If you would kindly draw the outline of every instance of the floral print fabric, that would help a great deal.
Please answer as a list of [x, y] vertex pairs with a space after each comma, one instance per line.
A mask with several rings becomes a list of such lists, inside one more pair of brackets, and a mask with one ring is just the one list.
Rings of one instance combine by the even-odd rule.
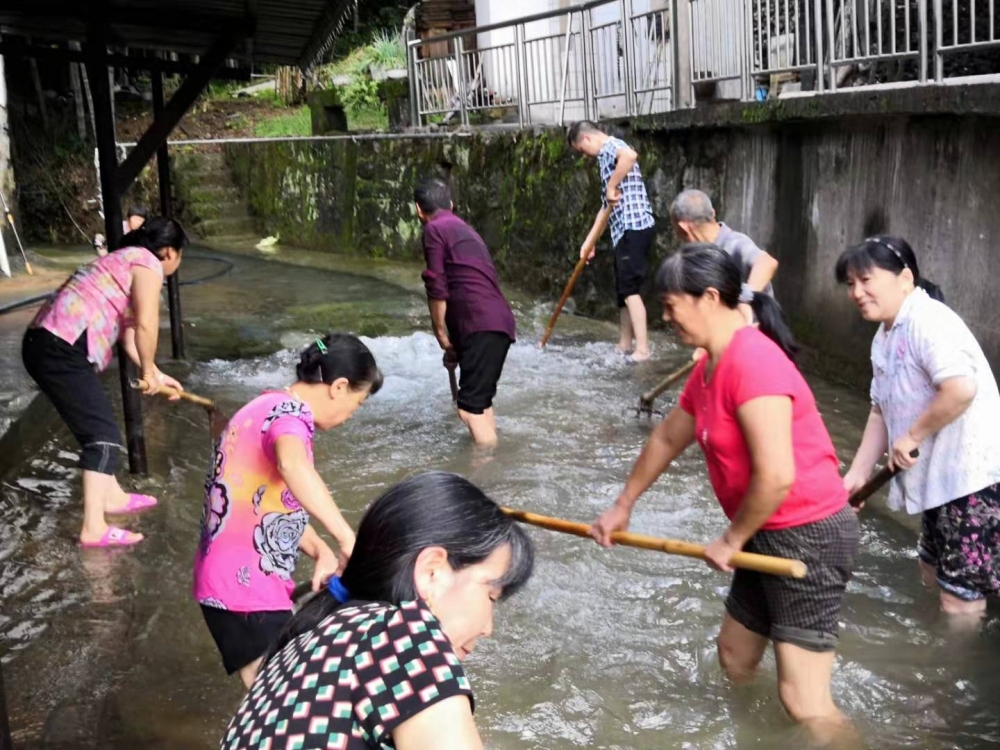
[[936, 569], [938, 583], [945, 590], [963, 600], [972, 601], [1000, 592], [1000, 484], [991, 486], [923, 513], [921, 534], [918, 550], [921, 560]]
[[226, 750], [259, 750], [283, 748], [302, 750], [361, 750], [369, 748], [393, 750], [392, 730], [439, 701], [463, 694], [473, 703], [472, 691], [461, 664], [436, 618], [421, 600], [394, 605], [380, 602], [358, 602], [339, 608], [312, 630], [293, 640], [262, 667], [220, 744]]
[[313, 417], [306, 404], [284, 393], [270, 392], [262, 395], [242, 408], [230, 421], [217, 443], [214, 460], [206, 478], [201, 536], [194, 569], [194, 597], [203, 605], [240, 612], [290, 610], [292, 606], [290, 595], [294, 587], [293, 575], [299, 554], [299, 543], [309, 521], [308, 515], [291, 493], [277, 469], [273, 446], [279, 436], [292, 435], [302, 439], [312, 460]]
[[132, 268], [137, 267], [149, 268], [163, 277], [162, 264], [149, 250], [139, 247], [128, 247], [108, 254], [80, 267], [39, 311], [29, 327], [44, 328], [70, 344], [74, 344], [86, 330], [88, 358], [97, 371], [103, 371], [109, 365], [122, 330], [133, 325], [131, 302]]

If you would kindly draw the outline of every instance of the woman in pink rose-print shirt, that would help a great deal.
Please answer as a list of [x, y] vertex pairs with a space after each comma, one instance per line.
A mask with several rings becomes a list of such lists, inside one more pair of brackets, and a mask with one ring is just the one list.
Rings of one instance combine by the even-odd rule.
[[[285, 389], [265, 392], [240, 409], [231, 419], [217, 442], [215, 456], [207, 476], [201, 538], [194, 566], [193, 595], [201, 606], [205, 621], [218, 647], [228, 675], [238, 671], [247, 688], [252, 683], [262, 657], [292, 616], [293, 576], [300, 550], [316, 560], [313, 582], [314, 589], [345, 564], [354, 546], [354, 535], [313, 465], [313, 436], [316, 428], [327, 430], [345, 423], [368, 397], [381, 389], [382, 376], [371, 353], [359, 339], [347, 334], [331, 334], [318, 339], [301, 353], [296, 382]], [[308, 524], [313, 516], [332, 536], [340, 549], [337, 556]]]
[[142, 540], [143, 536], [109, 524], [105, 515], [129, 514], [155, 506], [158, 500], [150, 496], [123, 492], [114, 473], [122, 443], [111, 403], [97, 375], [108, 367], [113, 357], [115, 344], [121, 340], [130, 359], [140, 367], [143, 379], [149, 384], [146, 395], [156, 394], [164, 385], [180, 389], [180, 383], [160, 372], [154, 361], [158, 338], [160, 293], [164, 277], [176, 272], [187, 237], [178, 221], [157, 217], [124, 237], [122, 247], [79, 268], [37, 314], [24, 335], [21, 353], [25, 368], [51, 402], [81, 445], [80, 465], [83, 470], [84, 519], [79, 539], [82, 546], [129, 546]]

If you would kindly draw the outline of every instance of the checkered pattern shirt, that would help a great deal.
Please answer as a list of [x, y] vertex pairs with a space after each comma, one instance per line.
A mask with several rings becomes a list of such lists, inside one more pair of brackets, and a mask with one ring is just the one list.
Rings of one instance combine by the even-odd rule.
[[[652, 209], [638, 164], [635, 164], [620, 184], [622, 199], [611, 213], [609, 221], [613, 244], [617, 246], [626, 230], [639, 230], [651, 228], [655, 225]], [[628, 145], [621, 140], [610, 136], [597, 156], [602, 184], [602, 205], [607, 206], [606, 192], [608, 183], [616, 167], [618, 149]]]

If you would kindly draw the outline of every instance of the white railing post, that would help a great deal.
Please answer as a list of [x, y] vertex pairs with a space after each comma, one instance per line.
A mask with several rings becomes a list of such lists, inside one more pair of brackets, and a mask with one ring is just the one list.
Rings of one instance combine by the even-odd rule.
[[[829, 45], [830, 62], [828, 66], [829, 74], [829, 91], [835, 91], [837, 87], [836, 82], [836, 68], [834, 64], [833, 65], [836, 52], [836, 47], [833, 0], [826, 0], [827, 34]], [[852, 23], [857, 22], [852, 17]], [[841, 19], [842, 24], [844, 19]]]
[[823, 0], [814, 0], [813, 9], [814, 37], [816, 61], [816, 90], [819, 94], [825, 90], [824, 78], [824, 65], [823, 56], [824, 50], [822, 29], [823, 27]]
[[559, 114], [558, 122], [560, 127], [564, 126], [565, 114], [566, 93], [568, 78], [570, 51], [572, 32], [573, 15], [570, 11], [566, 16], [567, 24], [563, 62], [562, 78], [560, 91]]
[[464, 62], [463, 57], [463, 44], [461, 36], [454, 37], [455, 54], [456, 78], [456, 87], [459, 98], [459, 106], [460, 120], [462, 124], [467, 126], [469, 123], [466, 98], [466, 82], [463, 67]]
[[589, 9], [584, 8], [581, 12], [581, 26], [584, 43], [584, 87], [585, 109], [585, 119], [595, 121], [599, 115], [599, 108], [595, 108], [596, 100], [594, 96], [596, 82], [594, 78], [592, 47], [593, 43], [590, 26]]
[[621, 19], [622, 39], [623, 87], [625, 98], [625, 112], [626, 116], [632, 116], [636, 108], [633, 103], [634, 84], [633, 77], [633, 58], [634, 52], [632, 48], [631, 29], [631, 2], [627, 0], [620, 0], [619, 5]]
[[419, 40], [409, 39], [407, 43], [407, 60], [409, 80], [411, 121], [411, 127], [419, 127], [423, 125], [421, 118], [418, 97], [419, 93], [418, 88], [416, 55], [418, 47]]
[[523, 128], [525, 125], [525, 114], [528, 108], [525, 99], [527, 95], [523, 82], [523, 48], [522, 27], [521, 23], [514, 26], [515, 44], [515, 61], [518, 102], [518, 115], [519, 127]]

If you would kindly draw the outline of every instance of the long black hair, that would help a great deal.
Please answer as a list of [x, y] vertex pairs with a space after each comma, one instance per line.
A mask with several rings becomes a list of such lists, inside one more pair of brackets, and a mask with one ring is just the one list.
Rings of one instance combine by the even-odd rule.
[[369, 390], [369, 395], [375, 395], [380, 389], [383, 383], [383, 377], [370, 350], [356, 336], [345, 333], [331, 333], [316, 340], [300, 353], [300, 361], [296, 368], [297, 380], [307, 383], [321, 383], [331, 384], [340, 378], [346, 378], [352, 390], [357, 390], [367, 386]]
[[164, 249], [170, 247], [181, 253], [188, 241], [187, 235], [181, 224], [174, 219], [162, 217], [156, 217], [147, 220], [137, 229], [129, 232], [123, 237], [117, 249], [129, 247], [144, 247], [154, 254], [159, 260], [164, 260]]
[[[663, 261], [656, 275], [655, 286], [659, 294], [688, 294], [699, 298], [710, 288], [717, 289], [722, 303], [731, 309], [738, 308], [742, 287], [742, 263], [712, 243], [689, 243]], [[790, 359], [794, 360], [799, 348], [786, 322], [780, 306], [772, 297], [763, 293], [754, 293], [750, 304], [759, 322], [760, 330], [775, 342]]]
[[869, 272], [874, 266], [891, 272], [898, 276], [907, 268], [911, 271], [916, 286], [925, 290], [931, 298], [944, 302], [944, 296], [940, 287], [921, 276], [913, 249], [903, 238], [885, 235], [875, 235], [844, 251], [836, 263], [835, 272], [838, 283], [846, 284], [851, 274], [858, 275]]
[[[533, 545], [524, 530], [502, 512], [499, 506], [472, 483], [457, 474], [435, 471], [415, 475], [390, 488], [371, 505], [362, 518], [351, 557], [340, 579], [351, 601], [379, 601], [395, 605], [418, 598], [414, 580], [415, 561], [423, 549], [441, 546], [446, 552], [452, 569], [459, 570], [482, 562], [503, 545], [509, 545], [511, 554], [509, 568], [496, 584], [501, 590], [501, 598], [507, 598], [517, 592], [530, 578], [534, 564]], [[282, 650], [289, 641], [316, 628], [322, 620], [344, 604], [324, 589], [312, 598], [294, 615], [267, 655], [266, 661]]]

